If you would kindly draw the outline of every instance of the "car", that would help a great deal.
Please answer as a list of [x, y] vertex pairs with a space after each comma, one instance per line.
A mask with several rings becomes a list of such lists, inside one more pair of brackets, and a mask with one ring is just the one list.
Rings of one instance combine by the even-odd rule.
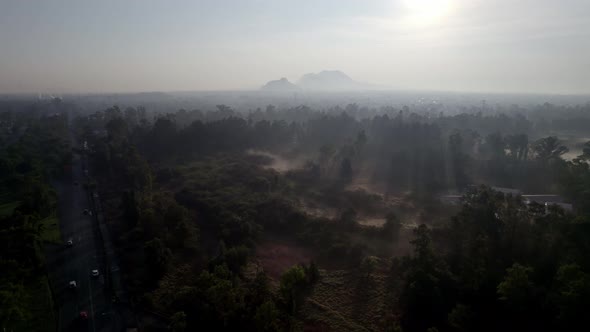
[[81, 311], [79, 314], [79, 319], [83, 320], [87, 320], [88, 319], [88, 315], [87, 311]]
[[73, 241], [71, 238], [67, 240], [66, 245], [68, 247], [72, 247], [73, 245]]
[[95, 269], [91, 271], [91, 275], [94, 277], [98, 277], [99, 275], [99, 270], [97, 269]]
[[73, 280], [69, 282], [69, 288], [72, 289], [76, 289], [77, 287], [77, 282], [74, 280]]
[[93, 193], [93, 197], [96, 198], [98, 198], [98, 193], [94, 192], [96, 193]]

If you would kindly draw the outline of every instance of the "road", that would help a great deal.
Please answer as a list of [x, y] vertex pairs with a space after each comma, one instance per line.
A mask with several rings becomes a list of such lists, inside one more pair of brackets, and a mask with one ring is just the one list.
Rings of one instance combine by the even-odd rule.
[[[105, 257], [103, 235], [100, 231], [101, 227], [95, 213], [91, 216], [83, 213], [85, 209], [94, 210], [94, 204], [93, 193], [88, 191], [83, 184], [87, 182], [87, 177], [84, 171], [87, 167], [84, 155], [74, 154], [70, 171], [61, 181], [53, 183], [58, 195], [58, 208], [62, 238], [65, 242], [70, 238], [73, 242], [73, 246], [50, 246], [46, 247], [48, 273], [54, 296], [54, 301], [57, 308], [58, 322], [58, 331], [120, 331], [124, 329], [124, 320], [120, 311], [120, 304], [114, 304], [112, 294], [120, 296], [121, 291], [112, 292], [112, 288], [107, 286], [107, 281], [111, 281], [111, 268], [107, 268], [106, 258], [113, 255], [112, 245], [108, 238], [109, 250]], [[94, 278], [90, 273], [94, 269], [99, 269], [100, 276]], [[80, 314], [83, 310], [88, 314], [88, 320], [80, 319]], [[68, 287], [70, 281], [76, 281], [77, 285], [75, 290]], [[78, 146], [72, 134], [70, 139], [73, 146]]]

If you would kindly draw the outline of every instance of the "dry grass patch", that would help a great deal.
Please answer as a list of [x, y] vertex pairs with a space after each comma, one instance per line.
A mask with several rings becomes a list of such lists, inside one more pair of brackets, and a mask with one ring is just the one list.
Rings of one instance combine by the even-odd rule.
[[301, 263], [307, 264], [313, 257], [312, 253], [308, 250], [291, 242], [274, 240], [268, 240], [258, 244], [256, 251], [256, 258], [260, 266], [261, 265], [268, 276], [276, 280], [280, 278], [281, 274], [294, 265]]
[[383, 330], [383, 323], [389, 311], [386, 304], [387, 292], [387, 279], [386, 271], [382, 268], [367, 276], [358, 271], [346, 271], [342, 270], [330, 271], [321, 270], [321, 280], [315, 285], [311, 294], [307, 299], [300, 312], [306, 323], [312, 326], [321, 326], [323, 331], [378, 331]]

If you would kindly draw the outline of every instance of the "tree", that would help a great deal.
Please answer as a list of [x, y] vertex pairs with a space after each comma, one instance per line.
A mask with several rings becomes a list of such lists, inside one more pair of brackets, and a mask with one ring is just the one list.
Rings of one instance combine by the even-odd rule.
[[521, 134], [517, 135], [511, 135], [506, 137], [506, 144], [510, 152], [510, 156], [516, 160], [522, 161], [527, 159], [528, 155], [528, 136], [525, 134]]
[[153, 158], [164, 159], [171, 156], [178, 148], [176, 138], [177, 140], [177, 130], [176, 123], [169, 117], [159, 117], [154, 124], [148, 138], [148, 151]]
[[352, 228], [356, 226], [357, 212], [351, 207], [343, 211], [340, 219], [342, 224], [347, 228]]
[[590, 305], [590, 275], [582, 271], [579, 265], [575, 264], [566, 264], [559, 267], [555, 277], [556, 285], [555, 294], [556, 304], [559, 312], [557, 318], [560, 327], [566, 330], [574, 330], [577, 327], [590, 325], [590, 318], [586, 313], [587, 309]]
[[484, 147], [487, 151], [491, 158], [496, 160], [501, 159], [505, 157], [505, 153], [504, 149], [505, 147], [505, 143], [504, 139], [500, 133], [494, 133], [487, 136], [485, 140], [485, 144]]
[[145, 255], [146, 261], [146, 266], [151, 270], [150, 273], [153, 277], [153, 281], [159, 280], [167, 271], [169, 263], [172, 257], [172, 254], [169, 248], [166, 247], [162, 241], [158, 238], [155, 238], [145, 243], [144, 248]]
[[425, 266], [429, 264], [433, 260], [434, 256], [431, 245], [430, 231], [425, 224], [420, 224], [414, 231], [414, 239], [410, 242], [414, 247], [414, 256], [417, 262]]
[[309, 265], [306, 269], [306, 273], [307, 279], [309, 284], [313, 284], [318, 281], [318, 280], [320, 276], [319, 270], [317, 264], [312, 260]]
[[170, 321], [170, 331], [175, 332], [184, 332], [186, 329], [186, 324], [187, 326], [186, 320], [187, 316], [184, 311], [183, 311], [175, 313], [171, 318]]
[[532, 147], [538, 159], [544, 161], [548, 161], [558, 159], [564, 154], [568, 152], [568, 148], [562, 145], [558, 138], [554, 136], [550, 136], [548, 137], [542, 138], [534, 142]]
[[242, 246], [233, 247], [227, 250], [224, 256], [225, 261], [228, 267], [231, 271], [238, 274], [240, 270], [247, 262], [250, 250], [245, 246], [241, 245]]
[[344, 158], [341, 163], [340, 168], [340, 179], [345, 183], [349, 183], [352, 181], [353, 173], [351, 161], [349, 158]]
[[365, 256], [361, 262], [360, 270], [364, 273], [365, 277], [365, 278], [369, 278], [377, 266], [379, 260], [377, 257], [373, 256]]
[[333, 146], [329, 145], [324, 145], [320, 148], [319, 155], [319, 164], [322, 171], [325, 172], [329, 171], [332, 167], [332, 161], [334, 156], [336, 152], [336, 150]]
[[270, 300], [272, 294], [270, 287], [270, 279], [264, 271], [258, 271], [250, 289], [250, 293], [251, 301], [254, 305], [259, 305], [269, 300]]
[[356, 139], [354, 143], [355, 149], [357, 155], [360, 155], [363, 149], [366, 144], [367, 140], [367, 136], [365, 130], [361, 130], [357, 135]]
[[262, 331], [267, 332], [275, 331], [279, 330], [279, 312], [274, 302], [270, 301], [266, 301], [257, 308], [255, 313], [254, 320], [256, 327], [257, 331]]
[[583, 154], [579, 157], [586, 160], [590, 160], [590, 140], [583, 145], [582, 153]]
[[196, 250], [199, 245], [199, 231], [197, 227], [186, 220], [181, 220], [183, 221], [178, 222], [170, 234], [171, 235], [170, 242], [172, 246], [173, 244], [178, 248], [185, 249], [189, 249]]
[[473, 323], [474, 317], [474, 313], [472, 309], [468, 306], [463, 304], [457, 304], [448, 315], [448, 320], [449, 324], [454, 330], [459, 331], [470, 331], [474, 330]]
[[127, 130], [128, 132], [127, 124], [122, 117], [115, 117], [108, 122], [105, 127], [107, 129], [110, 140], [117, 142], [119, 142], [127, 137]]
[[497, 286], [497, 292], [500, 300], [505, 302], [511, 309], [518, 312], [526, 309], [532, 298], [534, 291], [534, 285], [530, 279], [530, 275], [533, 271], [532, 267], [522, 265], [515, 263], [506, 270], [506, 274], [503, 281]]
[[299, 265], [295, 265], [285, 272], [281, 277], [279, 291], [283, 300], [289, 309], [291, 313], [295, 313], [303, 298], [303, 293], [306, 287], [307, 283], [305, 271], [303, 267]]
[[452, 294], [453, 289], [450, 275], [443, 263], [434, 253], [431, 246], [430, 232], [427, 226], [422, 224], [414, 230], [415, 239], [411, 241], [414, 248], [414, 256], [405, 258], [402, 264], [402, 270], [404, 274], [404, 284], [402, 288], [401, 301], [403, 309], [402, 324], [403, 330], [424, 331], [431, 327], [438, 326], [446, 322], [448, 313], [451, 308], [452, 300], [449, 295]]
[[138, 203], [136, 197], [136, 192], [132, 190], [130, 191], [126, 191], [122, 193], [121, 206], [123, 213], [124, 218], [127, 223], [129, 229], [130, 229], [136, 226], [139, 220], [139, 212]]
[[0, 289], [0, 326], [6, 327], [16, 322], [23, 321], [31, 318], [31, 314], [24, 304], [28, 302], [26, 298], [27, 294], [23, 286], [10, 283]]
[[390, 213], [386, 215], [386, 220], [383, 226], [382, 231], [383, 236], [387, 239], [397, 242], [399, 238], [399, 234], [402, 227], [402, 225], [400, 220], [394, 213]]
[[461, 134], [457, 131], [449, 136], [449, 149], [450, 155], [451, 169], [454, 179], [454, 185], [459, 188], [463, 188], [467, 183], [468, 181], [465, 169], [466, 167], [466, 156], [464, 152], [463, 141]]

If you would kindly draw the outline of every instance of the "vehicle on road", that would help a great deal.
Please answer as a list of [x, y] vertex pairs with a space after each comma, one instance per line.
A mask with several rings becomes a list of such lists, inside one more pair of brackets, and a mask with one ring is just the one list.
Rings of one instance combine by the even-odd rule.
[[69, 282], [69, 288], [72, 289], [76, 289], [77, 287], [77, 282], [74, 280], [73, 280]]
[[68, 247], [72, 247], [73, 245], [73, 241], [71, 238], [67, 240], [66, 245]]
[[88, 315], [87, 311], [81, 311], [79, 314], [79, 319], [82, 320], [86, 320], [88, 319]]
[[94, 277], [98, 277], [99, 275], [99, 270], [97, 269], [95, 269], [91, 271], [91, 275]]
[[92, 211], [87, 209], [84, 209], [83, 213], [84, 215], [88, 215], [92, 216]]

